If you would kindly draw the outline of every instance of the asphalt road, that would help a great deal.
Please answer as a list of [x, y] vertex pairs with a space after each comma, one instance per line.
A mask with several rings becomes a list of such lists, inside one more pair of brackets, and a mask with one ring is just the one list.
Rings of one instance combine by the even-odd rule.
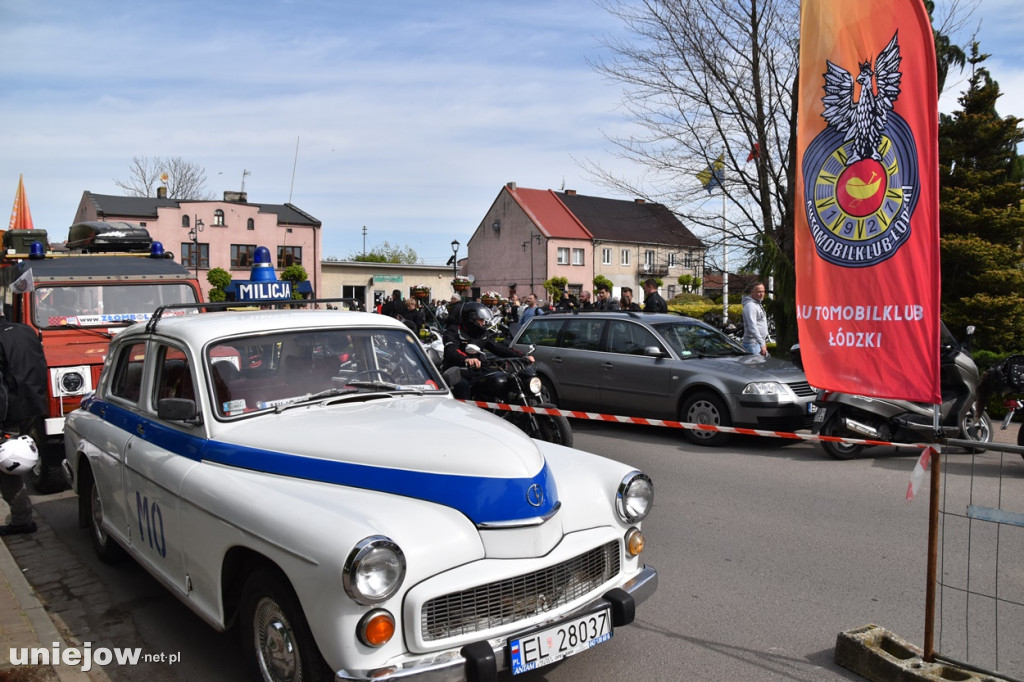
[[[801, 442], [784, 445], [777, 440], [741, 438], [719, 449], [690, 446], [676, 430], [574, 421], [576, 447], [633, 464], [651, 474], [655, 481], [656, 507], [643, 527], [648, 540], [645, 560], [659, 570], [659, 593], [639, 608], [636, 624], [616, 631], [611, 641], [553, 667], [520, 676], [523, 681], [718, 680], [860, 680], [832, 662], [837, 633], [874, 622], [919, 645], [923, 642], [927, 533], [927, 483], [916, 501], [906, 502], [905, 493], [917, 452], [875, 448], [871, 458], [842, 462], [828, 458], [816, 445]], [[110, 567], [95, 560], [85, 531], [77, 528], [75, 497], [69, 494], [36, 498], [36, 507], [46, 526], [33, 539], [11, 543], [11, 550], [31, 582], [80, 640], [112, 647], [138, 646], [153, 657], [180, 655], [175, 665], [158, 661], [138, 667], [107, 667], [111, 679], [144, 682], [244, 679], [234, 634], [218, 635], [132, 562]], [[1010, 476], [1024, 481], [1024, 462], [1011, 462]], [[951, 476], [965, 475], [951, 466]]]

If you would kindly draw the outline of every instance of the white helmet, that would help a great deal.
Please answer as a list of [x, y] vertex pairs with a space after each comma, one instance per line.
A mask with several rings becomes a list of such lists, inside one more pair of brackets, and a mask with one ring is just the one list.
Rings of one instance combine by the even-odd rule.
[[38, 460], [38, 451], [34, 441], [30, 436], [25, 435], [9, 439], [0, 444], [0, 473], [15, 475], [25, 475], [34, 467]]

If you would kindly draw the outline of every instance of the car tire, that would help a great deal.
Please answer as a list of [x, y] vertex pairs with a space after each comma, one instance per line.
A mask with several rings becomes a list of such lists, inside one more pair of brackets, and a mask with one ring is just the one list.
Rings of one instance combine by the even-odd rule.
[[285, 577], [278, 571], [267, 568], [258, 568], [249, 575], [242, 589], [240, 603], [240, 635], [251, 674], [250, 679], [258, 679], [267, 682], [288, 682], [329, 680], [333, 677], [316, 644], [296, 595]]
[[[820, 445], [827, 454], [836, 459], [843, 460], [850, 460], [859, 456], [864, 449], [865, 445], [840, 443], [827, 441], [820, 441]], [[818, 435], [838, 437], [852, 436], [857, 434], [846, 433], [840, 425], [841, 416], [837, 413], [829, 418], [821, 427]]]
[[101, 521], [103, 517], [102, 504], [98, 488], [90, 470], [86, 469], [83, 473], [82, 481], [83, 485], [80, 490], [80, 504], [85, 505], [85, 510], [91, 543], [96, 556], [103, 562], [109, 564], [114, 564], [123, 560], [126, 556], [124, 549], [103, 529]]
[[[680, 411], [680, 421], [686, 423], [702, 424], [712, 426], [719, 426], [730, 427], [732, 423], [728, 410], [720, 397], [709, 391], [701, 391], [690, 396], [685, 400]], [[699, 445], [712, 446], [718, 446], [728, 442], [734, 434], [718, 431], [710, 431], [686, 429], [683, 434], [691, 442]]]

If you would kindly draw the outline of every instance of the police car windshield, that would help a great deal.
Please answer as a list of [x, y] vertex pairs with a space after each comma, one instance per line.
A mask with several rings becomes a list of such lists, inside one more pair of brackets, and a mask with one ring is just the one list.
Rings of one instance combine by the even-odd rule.
[[210, 346], [207, 355], [214, 404], [219, 418], [233, 418], [265, 410], [342, 396], [349, 400], [380, 393], [419, 394], [447, 390], [411, 332], [395, 329], [332, 329], [316, 328], [232, 338]]
[[157, 307], [170, 304], [196, 302], [194, 291], [188, 285], [180, 283], [138, 284], [111, 283], [80, 286], [38, 286], [33, 292], [32, 299], [34, 324], [39, 328], [70, 327], [89, 327], [121, 325], [148, 320]]

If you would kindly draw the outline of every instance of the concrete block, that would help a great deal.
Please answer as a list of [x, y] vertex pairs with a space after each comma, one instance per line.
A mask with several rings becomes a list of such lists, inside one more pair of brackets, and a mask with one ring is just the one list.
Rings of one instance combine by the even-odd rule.
[[925, 662], [921, 649], [882, 627], [872, 624], [839, 633], [835, 651], [835, 662], [872, 682], [1006, 682], [1005, 679], [965, 669], [944, 662]]

